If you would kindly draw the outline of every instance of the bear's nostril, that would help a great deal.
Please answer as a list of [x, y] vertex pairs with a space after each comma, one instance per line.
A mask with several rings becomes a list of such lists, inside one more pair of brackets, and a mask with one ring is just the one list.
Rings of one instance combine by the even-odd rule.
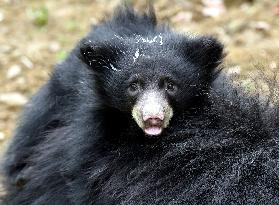
[[151, 119], [159, 120], [163, 121], [164, 119], [164, 114], [162, 113], [163, 114], [159, 114], [153, 115], [155, 114], [151, 115], [150, 114], [148, 115], [144, 115], [143, 113], [143, 118], [142, 116], [143, 121], [147, 121]]
[[159, 118], [150, 118], [146, 120], [146, 123], [150, 126], [162, 126], [162, 122], [164, 122]]
[[161, 120], [158, 118], [151, 118], [150, 120], [149, 118], [149, 123], [152, 125], [156, 125], [160, 124]]

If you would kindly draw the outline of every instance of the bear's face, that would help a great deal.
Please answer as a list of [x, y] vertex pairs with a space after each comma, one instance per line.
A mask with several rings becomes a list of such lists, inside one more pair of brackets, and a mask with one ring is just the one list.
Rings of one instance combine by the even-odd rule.
[[147, 38], [121, 39], [117, 38], [110, 42], [106, 42], [99, 44], [87, 43], [81, 49], [81, 59], [87, 63], [93, 70], [98, 86], [99, 93], [103, 98], [106, 105], [131, 114], [138, 125], [144, 132], [147, 135], [153, 136], [160, 135], [164, 129], [168, 126], [170, 121], [174, 114], [186, 109], [190, 108], [196, 104], [195, 99], [205, 94], [208, 88], [210, 82], [214, 76], [214, 70], [217, 66], [222, 58], [222, 45], [212, 38], [207, 37], [192, 39], [187, 39], [179, 36], [173, 37], [164, 37], [160, 35]]

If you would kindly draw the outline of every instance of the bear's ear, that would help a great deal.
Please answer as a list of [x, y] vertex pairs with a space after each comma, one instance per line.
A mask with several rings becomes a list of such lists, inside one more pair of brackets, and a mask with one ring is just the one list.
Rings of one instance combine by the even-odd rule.
[[212, 37], [208, 36], [201, 36], [203, 37], [194, 38], [185, 40], [183, 44], [183, 49], [186, 60], [198, 65], [202, 68], [209, 72], [213, 71], [222, 61], [225, 55], [224, 56], [223, 49], [223, 44], [221, 43], [216, 39]]
[[81, 44], [78, 56], [80, 60], [81, 60], [89, 66], [89, 68], [93, 69], [94, 71], [101, 72], [105, 70], [110, 70], [119, 71], [117, 67], [116, 69], [115, 62], [118, 60], [121, 49], [119, 46], [111, 43], [106, 42], [100, 43], [95, 43], [95, 44], [90, 41], [86, 41], [88, 42], [81, 42]]

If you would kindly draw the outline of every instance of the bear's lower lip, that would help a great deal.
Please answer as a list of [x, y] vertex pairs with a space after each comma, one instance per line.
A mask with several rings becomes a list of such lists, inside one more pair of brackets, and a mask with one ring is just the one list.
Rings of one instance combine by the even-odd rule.
[[163, 130], [161, 127], [153, 126], [149, 127], [144, 129], [145, 134], [153, 136], [156, 136], [161, 134]]

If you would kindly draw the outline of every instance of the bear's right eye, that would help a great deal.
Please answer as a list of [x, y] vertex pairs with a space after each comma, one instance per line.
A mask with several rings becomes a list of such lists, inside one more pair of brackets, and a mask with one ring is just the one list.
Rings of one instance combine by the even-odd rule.
[[138, 94], [140, 90], [140, 86], [139, 83], [135, 82], [134, 82], [130, 84], [128, 88], [128, 91], [131, 96], [134, 96]]
[[168, 82], [165, 82], [165, 88], [166, 92], [170, 95], [174, 95], [177, 91], [178, 87], [177, 89], [177, 85], [170, 81], [166, 81]]

